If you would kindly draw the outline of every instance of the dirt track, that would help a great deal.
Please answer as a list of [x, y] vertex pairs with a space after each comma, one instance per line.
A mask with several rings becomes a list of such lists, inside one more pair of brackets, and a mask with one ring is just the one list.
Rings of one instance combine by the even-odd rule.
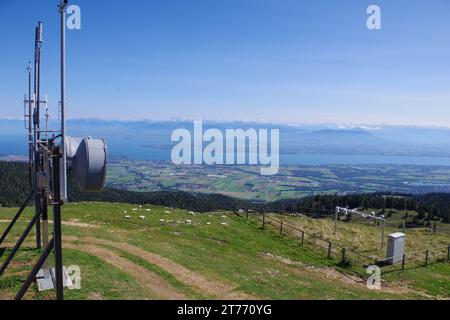
[[[185, 284], [185, 285], [193, 287], [208, 295], [218, 298], [234, 300], [251, 299], [257, 299], [258, 297], [253, 296], [240, 292], [236, 291], [236, 287], [216, 280], [211, 280], [202, 275], [190, 270], [183, 266], [167, 258], [161, 256], [157, 254], [146, 251], [140, 248], [126, 243], [87, 237], [88, 238], [82, 238], [71, 237], [67, 238], [64, 238], [66, 247], [70, 247], [70, 245], [67, 241], [75, 240], [84, 242], [90, 245], [104, 245], [113, 247], [125, 251], [161, 268], [170, 273], [179, 281]], [[84, 250], [85, 246], [78, 246], [77, 250], [86, 251]], [[103, 257], [97, 254], [97, 255], [103, 259]]]
[[64, 247], [88, 253], [96, 256], [110, 264], [115, 266], [125, 272], [140, 280], [143, 286], [145, 286], [151, 291], [160, 299], [167, 299], [178, 300], [184, 299], [188, 298], [173, 287], [173, 286], [159, 276], [148, 270], [126, 259], [121, 257], [111, 250], [101, 247], [93, 245], [76, 245], [69, 243], [65, 243]]

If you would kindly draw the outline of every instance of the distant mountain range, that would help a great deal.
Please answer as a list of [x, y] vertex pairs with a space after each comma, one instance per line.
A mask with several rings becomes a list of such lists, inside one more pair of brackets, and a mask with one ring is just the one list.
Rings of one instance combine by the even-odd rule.
[[[450, 129], [446, 128], [410, 127], [405, 126], [345, 127], [334, 125], [299, 125], [241, 122], [204, 122], [204, 129], [215, 128], [222, 130], [229, 128], [257, 129], [264, 128], [280, 128], [280, 151], [284, 154], [318, 154], [363, 155], [410, 156], [450, 157]], [[168, 160], [168, 154], [173, 144], [170, 140], [171, 134], [177, 128], [193, 129], [193, 123], [185, 120], [175, 121], [113, 121], [94, 119], [82, 119], [67, 121], [68, 133], [74, 136], [93, 136], [107, 139], [112, 156], [127, 156], [140, 159], [147, 158], [151, 160]], [[23, 121], [19, 120], [0, 120], [0, 154], [26, 154], [26, 136]], [[56, 122], [50, 122], [49, 126], [55, 128]]]

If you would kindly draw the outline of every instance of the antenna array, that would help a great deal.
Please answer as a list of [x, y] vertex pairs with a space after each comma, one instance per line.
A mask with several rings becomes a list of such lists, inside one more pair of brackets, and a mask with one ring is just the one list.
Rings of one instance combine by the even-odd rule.
[[[107, 148], [104, 139], [82, 138], [73, 138], [66, 135], [65, 116], [66, 93], [65, 82], [65, 12], [69, 0], [61, 0], [59, 5], [61, 36], [60, 40], [61, 50], [60, 68], [61, 72], [60, 127], [55, 130], [49, 130], [48, 125], [49, 116], [47, 102], [47, 96], [41, 99], [41, 50], [43, 43], [43, 22], [38, 22], [35, 31], [34, 69], [29, 62], [27, 69], [28, 73], [28, 92], [24, 100], [24, 120], [28, 135], [29, 157], [28, 171], [29, 175], [30, 194], [10, 223], [0, 239], [0, 244], [2, 243], [32, 198], [35, 199], [35, 213], [3, 264], [0, 268], [0, 276], [2, 275], [32, 229], [36, 227], [36, 248], [42, 251], [41, 255], [15, 298], [22, 299], [32, 282], [37, 279], [39, 290], [56, 289], [56, 298], [61, 301], [64, 297], [64, 286], [70, 285], [70, 280], [63, 266], [62, 261], [61, 206], [67, 202], [67, 181], [68, 175], [76, 180], [80, 191], [98, 192], [103, 188], [106, 176]], [[48, 206], [53, 207], [53, 238], [49, 240], [48, 221]], [[53, 269], [49, 264], [49, 256], [53, 251], [55, 259], [55, 265]], [[45, 126], [41, 127], [41, 109], [44, 109]], [[34, 81], [32, 93], [32, 72]]]

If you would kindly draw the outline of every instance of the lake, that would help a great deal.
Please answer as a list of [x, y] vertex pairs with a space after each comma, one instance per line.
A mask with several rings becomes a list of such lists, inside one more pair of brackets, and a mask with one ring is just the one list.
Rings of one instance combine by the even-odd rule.
[[[450, 166], [450, 158], [444, 157], [411, 156], [369, 155], [334, 154], [280, 154], [280, 163], [283, 165], [319, 165], [336, 164], [340, 165], [375, 164], [416, 165], [425, 165]], [[147, 141], [135, 141], [116, 139], [107, 140], [110, 156], [123, 156], [125, 155], [131, 159], [165, 161], [170, 161], [170, 154], [171, 150], [147, 147], [144, 147]], [[0, 135], [0, 154], [27, 155], [27, 139], [25, 135], [12, 135], [10, 136]]]

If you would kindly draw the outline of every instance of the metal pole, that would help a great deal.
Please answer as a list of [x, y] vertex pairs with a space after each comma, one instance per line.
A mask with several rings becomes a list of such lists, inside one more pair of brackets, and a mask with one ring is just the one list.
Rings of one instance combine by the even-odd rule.
[[36, 222], [40, 214], [36, 213], [26, 228], [13, 248], [11, 252], [0, 268], [0, 276], [2, 275], [7, 268], [9, 264], [12, 260], [22, 244], [26, 238]]
[[[53, 190], [54, 204], [53, 208], [54, 216], [54, 246], [55, 258], [56, 296], [57, 300], [64, 300], [62, 248], [61, 219], [61, 204], [67, 200], [66, 162], [65, 141], [65, 10], [69, 0], [61, 0], [59, 7], [60, 19], [60, 67], [61, 95], [60, 99], [61, 111], [61, 142], [60, 147], [55, 150], [52, 160], [53, 164], [53, 182], [54, 186]], [[60, 163], [62, 158], [62, 166], [61, 168]]]
[[66, 165], [65, 138], [65, 95], [66, 91], [65, 84], [66, 86], [65, 79], [65, 10], [69, 0], [62, 0], [59, 7], [60, 15], [60, 19], [61, 37], [60, 41], [61, 59], [60, 63], [61, 81], [61, 96], [60, 100], [61, 106], [61, 142], [62, 164], [61, 183], [62, 181], [62, 193], [61, 197], [63, 202], [67, 202], [67, 186], [66, 175], [67, 169]]
[[[42, 238], [43, 246], [45, 247], [47, 246], [49, 242], [48, 225], [48, 206], [46, 202], [45, 202], [42, 207]], [[49, 270], [48, 262], [47, 260], [44, 264], [44, 270], [46, 273], [48, 268]], [[48, 197], [47, 196], [47, 191], [44, 191], [44, 198]]]
[[32, 70], [31, 63], [30, 61], [29, 64], [27, 68], [28, 74], [28, 133], [29, 155], [29, 177], [30, 191], [33, 187], [33, 177], [32, 173], [33, 165], [33, 142], [32, 121], [32, 108], [31, 85], [31, 74]]
[[40, 216], [42, 208], [42, 195], [38, 187], [38, 170], [41, 170], [42, 160], [41, 153], [38, 149], [38, 142], [40, 139], [40, 83], [41, 74], [40, 72], [41, 62], [41, 49], [42, 43], [43, 23], [39, 21], [36, 28], [35, 49], [35, 74], [34, 89], [35, 93], [34, 98], [35, 102], [34, 121], [34, 131], [35, 161], [35, 188], [36, 196], [35, 211], [37, 215], [36, 226], [36, 248], [41, 250], [41, 235]]
[[407, 255], [403, 254], [402, 261], [402, 270], [404, 270], [405, 264], [406, 256]]
[[39, 271], [42, 267], [53, 249], [54, 243], [53, 238], [45, 248], [44, 251], [39, 259], [28, 276], [25, 282], [15, 297], [15, 300], [21, 300], [24, 296], [26, 292], [31, 284], [35, 279]]
[[12, 228], [18, 219], [21, 215], [34, 194], [34, 190], [32, 190], [26, 200], [22, 205], [21, 207], [8, 226], [2, 235], [0, 239], [0, 244], [2, 244], [4, 240], [9, 233]]
[[54, 155], [53, 159], [54, 195], [55, 201], [53, 209], [54, 215], [54, 242], [55, 262], [56, 284], [56, 296], [57, 300], [64, 300], [63, 283], [63, 272], [62, 251], [61, 218], [61, 205], [60, 182], [60, 168], [61, 150], [57, 148]]

